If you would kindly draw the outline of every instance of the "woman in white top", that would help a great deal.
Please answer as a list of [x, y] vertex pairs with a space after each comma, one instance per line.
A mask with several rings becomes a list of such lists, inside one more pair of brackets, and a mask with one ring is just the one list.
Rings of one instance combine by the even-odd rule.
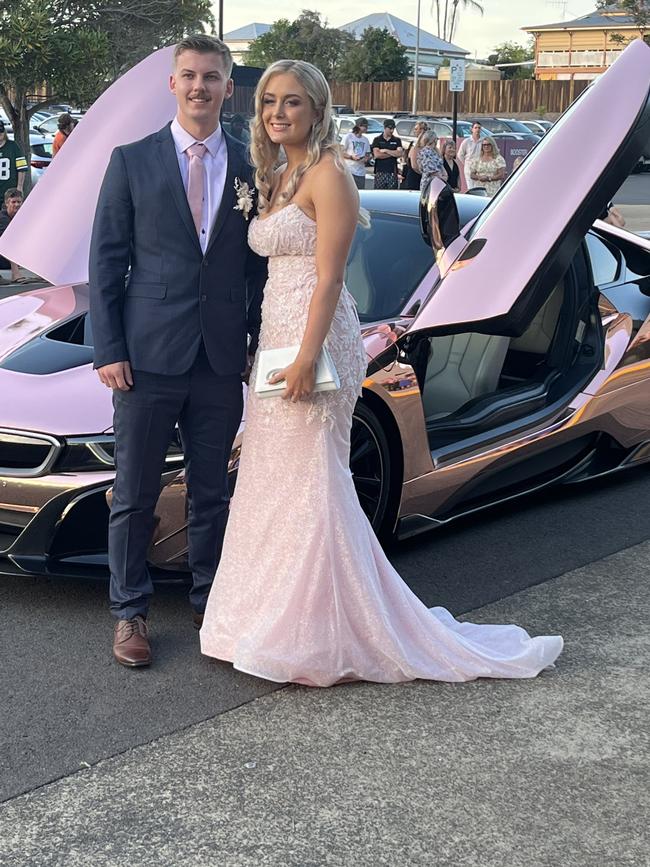
[[501, 186], [506, 175], [506, 163], [493, 139], [487, 138], [481, 142], [481, 155], [470, 160], [469, 165], [471, 179], [480, 186], [484, 186], [488, 195], [493, 196]]
[[346, 161], [355, 183], [358, 189], [365, 189], [366, 162], [370, 153], [370, 145], [364, 134], [368, 128], [368, 121], [364, 118], [358, 118], [351, 132], [346, 135], [343, 141], [343, 156]]

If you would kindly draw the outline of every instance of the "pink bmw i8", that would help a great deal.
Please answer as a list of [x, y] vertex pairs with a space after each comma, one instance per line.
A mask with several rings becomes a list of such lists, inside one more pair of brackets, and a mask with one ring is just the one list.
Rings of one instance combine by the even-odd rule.
[[[378, 533], [404, 538], [547, 485], [574, 483], [650, 461], [650, 241], [597, 219], [647, 148], [650, 137], [650, 49], [638, 40], [570, 107], [491, 200], [453, 194], [436, 180], [425, 194], [389, 191], [363, 193], [363, 205], [371, 212], [372, 228], [358, 231], [348, 259], [346, 282], [357, 302], [368, 358], [368, 372], [353, 420], [350, 467], [363, 508]], [[73, 285], [28, 292], [0, 301], [0, 571], [83, 575], [105, 566], [108, 506], [114, 473], [111, 399], [92, 369], [93, 350], [86, 285]], [[152, 565], [166, 571], [186, 569], [186, 501], [181, 442], [170, 442], [149, 557]], [[230, 461], [232, 484], [236, 479], [245, 416]], [[597, 122], [606, 111], [609, 120], [605, 128]]]

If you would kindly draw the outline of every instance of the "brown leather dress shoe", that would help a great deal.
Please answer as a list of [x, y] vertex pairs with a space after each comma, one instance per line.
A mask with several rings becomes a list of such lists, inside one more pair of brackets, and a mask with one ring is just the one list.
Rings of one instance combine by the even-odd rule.
[[204, 615], [203, 613], [200, 613], [192, 609], [192, 618], [195, 628], [199, 630], [201, 629], [203, 623]]
[[153, 659], [148, 639], [148, 634], [146, 622], [142, 616], [138, 615], [131, 619], [118, 621], [115, 625], [114, 631], [113, 654], [117, 662], [128, 667], [140, 667], [149, 665]]

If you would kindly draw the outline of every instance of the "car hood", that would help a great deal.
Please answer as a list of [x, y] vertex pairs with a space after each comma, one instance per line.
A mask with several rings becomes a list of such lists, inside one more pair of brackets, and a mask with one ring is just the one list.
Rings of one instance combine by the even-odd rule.
[[[481, 214], [465, 237], [453, 239], [440, 260], [441, 276], [427, 301], [423, 304], [412, 326], [413, 330], [448, 331], [470, 330], [499, 334], [520, 334], [550, 284], [554, 284], [564, 273], [584, 235], [632, 169], [650, 139], [650, 47], [636, 39], [618, 58], [569, 108], [511, 176]], [[604, 114], [609, 118], [605, 130], [599, 122]], [[576, 142], [589, 142], [589, 147], [576, 147]]]
[[[86, 286], [60, 286], [21, 294], [0, 301], [0, 427], [62, 435], [81, 435], [99, 433], [112, 426], [112, 410], [111, 393], [99, 381], [88, 359], [93, 350], [82, 353], [80, 362], [79, 351], [89, 349], [48, 335], [56, 334], [57, 327], [84, 315], [88, 308], [88, 295]], [[54, 370], [48, 373], [26, 373], [33, 366], [30, 356], [49, 364]]]
[[[112, 428], [112, 407], [111, 392], [101, 384], [92, 366], [92, 347], [67, 340], [72, 325], [82, 319], [88, 311], [88, 293], [86, 285], [53, 287], [22, 294], [0, 301], [0, 393], [3, 397], [0, 409], [0, 427], [67, 436], [100, 434]], [[386, 321], [363, 324], [362, 335], [369, 360], [384, 352], [403, 334], [410, 319], [397, 317]]]

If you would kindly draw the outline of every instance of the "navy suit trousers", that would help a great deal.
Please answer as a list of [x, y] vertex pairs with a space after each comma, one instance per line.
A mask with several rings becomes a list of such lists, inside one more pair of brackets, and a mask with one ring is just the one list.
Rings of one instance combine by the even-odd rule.
[[110, 607], [116, 619], [129, 619], [138, 614], [146, 616], [153, 589], [146, 559], [154, 528], [154, 512], [159, 495], [166, 454], [178, 422], [183, 448], [189, 505], [188, 526], [189, 563], [192, 573], [191, 608], [203, 613], [221, 552], [229, 505], [227, 464], [243, 412], [241, 376], [219, 376], [212, 370], [203, 345], [189, 371], [180, 375], [161, 375], [134, 370], [134, 385], [130, 391], [113, 391], [116, 473], [109, 525]]

